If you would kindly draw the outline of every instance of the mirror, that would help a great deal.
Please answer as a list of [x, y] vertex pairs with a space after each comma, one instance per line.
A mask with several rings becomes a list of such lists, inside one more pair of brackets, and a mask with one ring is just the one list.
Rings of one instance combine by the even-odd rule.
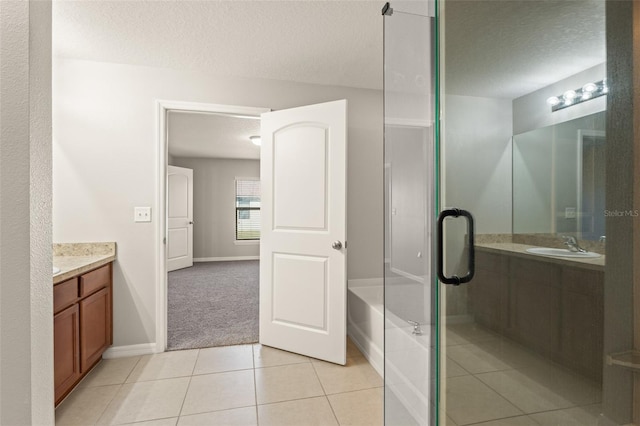
[[570, 234], [584, 240], [597, 240], [605, 234], [605, 111], [576, 119], [526, 132], [513, 137], [513, 234], [544, 234], [552, 236]]

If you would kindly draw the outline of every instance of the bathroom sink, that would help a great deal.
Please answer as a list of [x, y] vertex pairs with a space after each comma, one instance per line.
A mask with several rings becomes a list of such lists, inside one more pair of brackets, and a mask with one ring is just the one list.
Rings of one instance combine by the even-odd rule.
[[53, 275], [55, 275], [61, 272], [61, 269], [54, 266], [53, 267]]
[[548, 256], [560, 257], [581, 258], [597, 258], [602, 256], [598, 253], [590, 252], [574, 252], [567, 249], [537, 247], [533, 248], [526, 249], [527, 252], [535, 255]]

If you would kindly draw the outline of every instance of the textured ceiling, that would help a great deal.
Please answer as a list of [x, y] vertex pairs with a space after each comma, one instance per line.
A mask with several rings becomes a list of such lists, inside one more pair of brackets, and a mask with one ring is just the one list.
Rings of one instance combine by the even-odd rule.
[[493, 0], [476, 0], [470, 1], [452, 0], [445, 3], [445, 80], [447, 93], [513, 99], [606, 61], [605, 38], [605, 19], [604, 0], [527, 0], [515, 1]]
[[136, 0], [132, 1], [54, 1], [54, 56], [181, 69], [202, 69], [217, 75], [272, 79], [366, 88], [382, 88], [382, 1], [241, 1], [155, 1]]
[[178, 157], [197, 157], [247, 159], [260, 159], [260, 148], [250, 141], [249, 136], [260, 135], [260, 119], [241, 118], [225, 115], [170, 111], [168, 122], [168, 136], [169, 154]]
[[[385, 0], [292, 0], [288, 1], [244, 0], [158, 1], [154, 0], [110, 1], [74, 1], [58, 0], [53, 3], [53, 56], [147, 66], [204, 70], [213, 75], [282, 80], [320, 84], [381, 89], [383, 65], [383, 24], [380, 12]], [[531, 92], [605, 61], [604, 0], [446, 0], [444, 11], [445, 42], [443, 47], [446, 93], [512, 99]], [[232, 155], [227, 148], [241, 146], [230, 142], [213, 155], [209, 151], [213, 145], [207, 134], [192, 134], [179, 137], [175, 134], [171, 149], [178, 155], [231, 156], [238, 158], [256, 158], [257, 149], [250, 147]], [[243, 139], [247, 129], [217, 123], [214, 130], [228, 135], [232, 128], [239, 133], [232, 138]], [[189, 131], [188, 120], [204, 120], [200, 117], [184, 114], [175, 124]], [[187, 137], [206, 152], [199, 153], [186, 145]], [[398, 11], [412, 5], [408, 2], [391, 2]], [[400, 20], [400, 13], [387, 19]], [[231, 141], [231, 135], [220, 138]]]
[[[244, 0], [159, 1], [147, 0], [119, 1], [54, 1], [54, 56], [139, 65], [206, 70], [212, 74], [254, 78], [260, 78], [377, 89], [382, 89], [382, 0], [296, 0], [290, 1]], [[506, 98], [518, 97], [592, 66], [605, 61], [604, 0], [446, 0], [445, 5], [445, 80], [447, 93]], [[392, 2], [397, 10], [406, 9], [411, 2]]]

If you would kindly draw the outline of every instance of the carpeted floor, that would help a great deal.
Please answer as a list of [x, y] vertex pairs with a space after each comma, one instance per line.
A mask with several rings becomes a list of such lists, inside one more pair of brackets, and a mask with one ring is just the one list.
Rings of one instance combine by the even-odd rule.
[[170, 272], [168, 278], [168, 350], [189, 349], [240, 344], [253, 343], [258, 341], [259, 261], [208, 262], [194, 263], [193, 267]]

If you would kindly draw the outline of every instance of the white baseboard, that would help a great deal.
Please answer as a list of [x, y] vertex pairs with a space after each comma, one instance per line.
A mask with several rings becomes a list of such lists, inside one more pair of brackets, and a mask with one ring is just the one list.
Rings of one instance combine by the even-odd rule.
[[383, 284], [383, 278], [367, 278], [365, 279], [352, 279], [348, 280], [348, 287], [363, 287], [378, 286], [382, 286]]
[[139, 344], [123, 346], [117, 346], [108, 348], [103, 354], [103, 358], [107, 359], [129, 357], [134, 356], [147, 355], [156, 353], [156, 343], [147, 343], [145, 344]]
[[236, 256], [234, 257], [216, 257], [198, 258], [194, 258], [193, 261], [196, 262], [207, 262], [226, 261], [230, 261], [253, 260], [258, 260], [261, 258], [258, 256]]
[[360, 351], [369, 362], [370, 364], [383, 379], [384, 377], [384, 355], [381, 350], [384, 348], [379, 348], [370, 341], [370, 340], [358, 326], [350, 322], [348, 324], [348, 335], [353, 343]]

